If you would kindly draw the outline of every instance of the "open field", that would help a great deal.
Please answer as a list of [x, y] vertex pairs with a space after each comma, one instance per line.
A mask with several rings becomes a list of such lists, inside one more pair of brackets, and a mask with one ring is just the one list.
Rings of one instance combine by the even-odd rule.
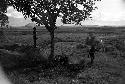
[[[62, 42], [62, 41], [65, 42], [83, 42], [87, 35], [87, 33], [92, 32], [96, 35], [97, 38], [107, 39], [110, 38], [110, 39], [113, 38], [118, 37], [116, 38], [124, 39], [125, 29], [124, 27], [114, 27], [116, 28], [110, 27], [67, 27], [69, 28], [65, 27], [59, 27], [55, 32], [55, 39]], [[12, 29], [8, 29], [4, 30], [6, 31], [6, 34], [10, 40], [14, 40], [13, 41], [18, 43], [20, 42], [25, 43], [27, 42], [28, 44], [32, 44], [32, 31], [34, 31], [30, 28], [31, 29], [25, 28], [27, 29], [21, 28], [10, 28]], [[38, 42], [37, 45], [42, 45], [40, 44], [44, 41], [46, 41], [50, 39], [49, 32], [47, 32], [47, 31], [43, 26], [42, 28], [38, 28], [37, 31]]]
[[[27, 74], [26, 76], [23, 72], [23, 74], [16, 73], [16, 74], [11, 73], [8, 77], [10, 79], [14, 81], [14, 79], [23, 83], [21, 84], [125, 84], [125, 52], [124, 54], [125, 46], [125, 42], [124, 44], [125, 38], [125, 27], [99, 27], [87, 27], [83, 28], [79, 27], [59, 27], [55, 32], [55, 55], [65, 55], [69, 58], [69, 62], [73, 64], [78, 64], [82, 58], [85, 62], [85, 68], [78, 73], [76, 75], [74, 72], [73, 77], [66, 75], [70, 73], [65, 71], [61, 71], [62, 75], [55, 75], [56, 72], [59, 72], [58, 69], [53, 69], [52, 71], [46, 70], [45, 74], [49, 73], [48, 74], [50, 73], [52, 77], [48, 78], [47, 76], [43, 78], [43, 72], [41, 71], [38, 73], [34, 71], [30, 72], [26, 72]], [[88, 54], [86, 50], [86, 48], [78, 48], [79, 45], [84, 45], [84, 41], [87, 36], [87, 32], [88, 34], [89, 32], [93, 32], [97, 38], [97, 39], [101, 40], [102, 39], [107, 50], [105, 51], [100, 51], [95, 54], [95, 58], [94, 63], [91, 67], [87, 66], [87, 64], [90, 60], [90, 58], [88, 58]], [[33, 45], [32, 33], [32, 29], [20, 29], [14, 28], [16, 29], [11, 29], [5, 30], [5, 33], [7, 37], [11, 42], [29, 45]], [[38, 28], [37, 32], [38, 31], [37, 35], [38, 39], [37, 42], [37, 46], [39, 46], [41, 51], [40, 53], [46, 58], [47, 58], [50, 52], [50, 38], [49, 34], [46, 30], [42, 28]], [[31, 83], [30, 80], [34, 80]], [[34, 78], [35, 80], [32, 79]], [[14, 83], [17, 84], [19, 83]]]
[[[84, 33], [89, 32], [104, 33], [115, 33], [124, 32], [125, 31], [125, 27], [113, 27], [112, 26], [110, 27], [104, 26], [100, 27], [102, 26], [98, 27], [99, 26], [91, 27], [80, 26], [76, 27], [75, 26], [71, 27], [69, 26], [65, 26], [63, 27], [64, 26], [59, 26], [57, 30], [54, 32], [59, 33]], [[21, 27], [17, 28], [19, 27], [16, 27], [12, 28], [6, 29], [7, 31], [16, 33], [19, 32], [26, 32], [27, 34], [32, 31], [32, 28], [22, 27]], [[44, 28], [46, 27], [37, 27], [37, 31], [43, 33], [47, 32], [48, 31]]]

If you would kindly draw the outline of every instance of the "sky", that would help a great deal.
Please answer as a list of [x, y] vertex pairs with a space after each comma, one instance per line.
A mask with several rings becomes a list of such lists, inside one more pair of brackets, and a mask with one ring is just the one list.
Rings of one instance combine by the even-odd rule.
[[[99, 25], [104, 26], [102, 25], [117, 26], [121, 26], [125, 25], [125, 0], [103, 0], [99, 2], [96, 2], [96, 6], [99, 8], [92, 12], [92, 14], [93, 20], [87, 20], [83, 22], [82, 21], [82, 25]], [[7, 10], [7, 15], [11, 18], [9, 19], [10, 23], [8, 23], [12, 26], [23, 26], [29, 23], [31, 23], [31, 20], [29, 18], [25, 20], [23, 17], [23, 15], [15, 10], [15, 9], [12, 8], [14, 7], [9, 7]], [[62, 24], [59, 18], [57, 19], [57, 23], [55, 23], [59, 26], [60, 25], [62, 25]]]

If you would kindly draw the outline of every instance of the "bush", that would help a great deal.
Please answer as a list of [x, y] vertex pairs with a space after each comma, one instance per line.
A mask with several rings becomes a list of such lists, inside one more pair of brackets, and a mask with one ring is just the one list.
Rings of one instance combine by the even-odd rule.
[[24, 46], [26, 47], [22, 47], [19, 51], [25, 54], [24, 58], [20, 59], [19, 62], [20, 62], [20, 66], [32, 67], [37, 66], [43, 62], [45, 62], [47, 59], [43, 57], [40, 53], [40, 49], [36, 48], [34, 48], [31, 46]]
[[63, 65], [64, 66], [68, 64], [68, 57], [59, 55], [57, 55], [56, 57], [55, 55], [54, 61], [55, 65]]
[[2, 67], [6, 68], [10, 68], [15, 67], [18, 63], [20, 57], [20, 60], [23, 56], [23, 54], [18, 54], [15, 52], [11, 52], [3, 49], [3, 50], [0, 51], [0, 60]]
[[34, 48], [30, 46], [26, 46], [22, 45], [24, 46], [19, 47], [18, 51], [15, 51], [11, 52], [13, 51], [8, 51], [4, 49], [0, 51], [0, 61], [3, 67], [7, 69], [11, 68], [14, 69], [28, 67], [33, 67], [37, 66], [42, 63], [46, 61], [46, 59], [40, 54], [40, 50], [38, 49], [34, 49]]

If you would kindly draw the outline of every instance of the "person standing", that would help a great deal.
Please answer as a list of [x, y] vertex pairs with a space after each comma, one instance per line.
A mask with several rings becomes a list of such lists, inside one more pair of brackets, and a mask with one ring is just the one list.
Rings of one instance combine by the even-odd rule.
[[91, 58], [91, 64], [92, 64], [95, 58], [96, 46], [96, 42], [97, 42], [95, 37], [91, 32], [88, 37], [86, 39], [86, 43], [84, 43], [90, 47], [89, 51], [89, 55], [87, 56]]
[[36, 39], [37, 41], [36, 32], [36, 27], [34, 27], [33, 30], [33, 36], [34, 44], [34, 48], [36, 48]]

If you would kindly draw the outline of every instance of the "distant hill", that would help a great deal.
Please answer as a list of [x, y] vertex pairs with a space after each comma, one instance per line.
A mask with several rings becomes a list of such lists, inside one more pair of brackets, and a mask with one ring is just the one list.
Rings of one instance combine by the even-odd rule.
[[28, 28], [34, 28], [32, 27], [36, 26], [35, 23], [29, 23], [24, 26]]
[[26, 19], [26, 20], [23, 18], [19, 18], [9, 17], [9, 25], [12, 26], [24, 26], [30, 22], [31, 22], [30, 19]]

